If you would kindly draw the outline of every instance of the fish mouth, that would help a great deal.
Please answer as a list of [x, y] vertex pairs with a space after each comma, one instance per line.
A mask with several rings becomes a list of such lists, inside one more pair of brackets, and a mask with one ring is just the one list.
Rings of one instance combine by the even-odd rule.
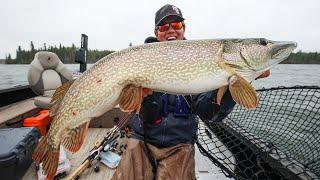
[[272, 43], [272, 47], [270, 50], [270, 59], [266, 65], [256, 69], [258, 72], [262, 72], [268, 69], [269, 69], [275, 65], [278, 64], [288, 58], [289, 56], [292, 52], [297, 46], [297, 43], [292, 41], [269, 41]]
[[[288, 57], [297, 46], [297, 43], [292, 41], [273, 41], [267, 40], [264, 44], [260, 44], [267, 47], [265, 57], [250, 57], [256, 60], [248, 60], [241, 50], [240, 52], [240, 56], [243, 61], [246, 65], [248, 69], [258, 72], [262, 72], [279, 63], [288, 58]], [[267, 60], [265, 61], [260, 61], [255, 59], [259, 58]]]
[[271, 58], [274, 63], [278, 63], [286, 59], [297, 46], [297, 43], [292, 41], [273, 41], [273, 46], [271, 50]]

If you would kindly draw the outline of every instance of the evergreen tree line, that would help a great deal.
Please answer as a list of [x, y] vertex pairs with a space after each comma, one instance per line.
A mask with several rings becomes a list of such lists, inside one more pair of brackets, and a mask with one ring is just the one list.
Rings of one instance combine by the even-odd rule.
[[[69, 64], [71, 63], [75, 63], [75, 53], [77, 48], [73, 43], [71, 47], [65, 47], [60, 44], [59, 47], [53, 46], [51, 46], [47, 47], [45, 43], [42, 48], [36, 49], [35, 49], [32, 41], [31, 40], [30, 46], [30, 50], [25, 50], [21, 49], [21, 46], [19, 46], [16, 52], [16, 59], [12, 59], [11, 55], [6, 56], [6, 64], [29, 64], [33, 59], [36, 52], [41, 51], [48, 51], [56, 53], [63, 63]], [[282, 64], [320, 64], [320, 53], [314, 52], [304, 52], [300, 51], [296, 53], [293, 53], [289, 56], [287, 60], [283, 61]], [[103, 57], [115, 51], [105, 50], [88, 50], [87, 61], [87, 63], [94, 63]]]
[[281, 63], [283, 64], [320, 64], [320, 53], [316, 52], [309, 52], [307, 53], [305, 52], [300, 51], [296, 53], [292, 53], [286, 60]]
[[[59, 47], [55, 46], [51, 46], [47, 47], [46, 43], [41, 47], [37, 49], [35, 49], [32, 41], [31, 40], [30, 46], [30, 50], [25, 50], [21, 48], [21, 46], [20, 45], [16, 51], [16, 58], [12, 59], [11, 55], [6, 56], [5, 61], [6, 64], [30, 64], [33, 59], [35, 54], [40, 51], [49, 51], [57, 54], [57, 55], [62, 62], [66, 64], [70, 64], [75, 63], [75, 55], [77, 48], [73, 43], [71, 47], [65, 47], [60, 44]], [[87, 63], [94, 63], [103, 57], [115, 51], [105, 50], [88, 50], [87, 55]]]

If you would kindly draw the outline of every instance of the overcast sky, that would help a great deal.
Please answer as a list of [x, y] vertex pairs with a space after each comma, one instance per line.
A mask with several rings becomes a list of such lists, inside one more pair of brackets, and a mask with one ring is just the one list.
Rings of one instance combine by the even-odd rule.
[[30, 49], [30, 41], [32, 41], [37, 49], [44, 44], [70, 46], [73, 42], [76, 46], [80, 46], [80, 39], [82, 32], [89, 36], [89, 49], [110, 50], [119, 50], [127, 47], [131, 41], [135, 45], [142, 44], [145, 38], [153, 35], [154, 21], [155, 12], [162, 6], [169, 3], [178, 6], [186, 20], [186, 39], [236, 38], [263, 37], [274, 40], [286, 40], [295, 41], [299, 44], [297, 50], [308, 51], [320, 51], [320, 0], [200, 0], [184, 0], [176, 1], [154, 0], [42, 0], [0, 0], [0, 60], [10, 53], [15, 58], [15, 52], [19, 44], [24, 49]]

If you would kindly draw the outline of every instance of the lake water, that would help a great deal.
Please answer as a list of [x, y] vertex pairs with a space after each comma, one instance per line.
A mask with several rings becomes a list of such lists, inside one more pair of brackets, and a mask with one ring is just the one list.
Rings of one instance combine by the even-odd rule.
[[[312, 65], [280, 64], [272, 68], [270, 77], [254, 81], [253, 85], [258, 89], [264, 87], [266, 88], [271, 87], [286, 86], [288, 87], [298, 85], [313, 85], [320, 86], [320, 75], [318, 74], [320, 70], [320, 65]], [[0, 64], [0, 76], [1, 74], [0, 83], [0, 90], [22, 85], [27, 85], [28, 83], [27, 78], [27, 74], [29, 65], [12, 65]], [[79, 71], [79, 64], [66, 64], [67, 68], [73, 71]], [[88, 68], [92, 66], [91, 63]]]

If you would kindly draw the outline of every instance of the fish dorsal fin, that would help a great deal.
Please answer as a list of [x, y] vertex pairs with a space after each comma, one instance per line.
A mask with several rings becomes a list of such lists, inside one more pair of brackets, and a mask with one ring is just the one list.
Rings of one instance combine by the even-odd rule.
[[258, 102], [259, 100], [256, 92], [252, 85], [242, 77], [236, 74], [233, 74], [229, 79], [229, 89], [233, 99], [236, 102], [240, 105], [245, 107], [249, 109], [253, 109], [257, 107], [258, 106]]
[[70, 80], [72, 81], [69, 81], [65, 83], [64, 83], [59, 87], [56, 89], [52, 97], [51, 102], [55, 102], [60, 100], [63, 99], [63, 98], [70, 87], [74, 82], [74, 80]]
[[151, 94], [152, 91], [150, 89], [141, 87], [139, 87], [135, 86], [131, 84], [126, 86], [125, 86], [122, 91], [119, 98], [119, 105], [120, 109], [124, 112], [132, 112], [136, 110], [136, 113], [139, 113], [143, 99], [146, 95]]
[[52, 117], [56, 115], [59, 107], [61, 103], [61, 100], [60, 102], [54, 103], [50, 109], [49, 113], [50, 117]]
[[51, 103], [53, 103], [52, 107], [50, 109], [50, 116], [54, 116], [56, 113], [66, 93], [71, 86], [74, 82], [74, 80], [73, 80], [62, 84], [61, 86], [56, 89], [51, 100]]
[[83, 143], [87, 134], [90, 121], [86, 121], [88, 122], [82, 124], [75, 128], [69, 130], [69, 132], [66, 136], [62, 142], [62, 143], [67, 150], [74, 153], [75, 152], [76, 152], [79, 150]]

